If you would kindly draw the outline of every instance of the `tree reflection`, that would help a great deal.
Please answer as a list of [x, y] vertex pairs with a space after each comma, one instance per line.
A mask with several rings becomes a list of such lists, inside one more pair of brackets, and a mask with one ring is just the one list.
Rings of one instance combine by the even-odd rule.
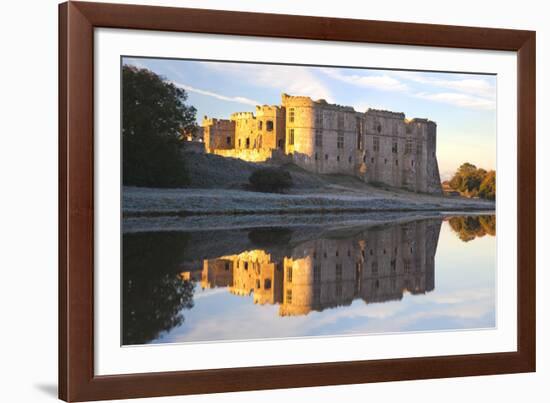
[[188, 236], [184, 233], [139, 233], [137, 234], [124, 234], [123, 239], [123, 245], [122, 314], [123, 318], [122, 341], [124, 345], [146, 343], [157, 338], [162, 331], [166, 331], [182, 324], [184, 320], [182, 310], [193, 307], [194, 282], [187, 280], [183, 281], [179, 275], [178, 267], [184, 258]]
[[463, 242], [468, 242], [478, 237], [482, 237], [486, 235], [495, 236], [496, 230], [496, 215], [477, 215], [475, 216], [463, 216], [450, 218], [448, 222], [451, 228]]

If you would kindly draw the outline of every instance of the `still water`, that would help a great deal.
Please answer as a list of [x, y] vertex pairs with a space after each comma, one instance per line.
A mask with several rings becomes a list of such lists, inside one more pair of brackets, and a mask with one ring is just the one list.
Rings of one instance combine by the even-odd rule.
[[123, 344], [169, 343], [378, 333], [489, 328], [495, 326], [495, 308], [496, 246], [494, 214], [444, 217], [379, 224], [320, 225], [192, 231], [127, 233], [123, 235], [123, 275], [122, 282]]

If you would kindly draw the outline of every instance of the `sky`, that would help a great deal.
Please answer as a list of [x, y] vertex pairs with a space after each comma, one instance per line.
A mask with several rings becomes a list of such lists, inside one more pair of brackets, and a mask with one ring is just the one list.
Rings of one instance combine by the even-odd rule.
[[469, 162], [487, 170], [496, 168], [496, 87], [497, 77], [493, 75], [387, 70], [360, 68], [321, 67], [183, 60], [142, 58], [124, 58], [123, 63], [149, 69], [179, 87], [185, 89], [188, 94], [187, 103], [197, 108], [197, 120], [199, 124], [205, 115], [218, 118], [228, 118], [232, 112], [255, 111], [255, 105], [276, 105], [281, 103], [281, 93], [309, 96], [316, 100], [322, 98], [331, 103], [352, 106], [358, 111], [364, 112], [369, 108], [382, 109], [405, 113], [407, 118], [427, 118], [437, 123], [437, 156], [442, 180], [449, 179], [462, 163]]

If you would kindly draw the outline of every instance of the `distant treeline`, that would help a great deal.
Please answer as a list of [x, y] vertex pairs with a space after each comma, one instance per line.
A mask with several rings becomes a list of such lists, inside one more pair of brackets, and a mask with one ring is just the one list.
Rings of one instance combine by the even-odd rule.
[[495, 200], [496, 190], [496, 174], [494, 170], [487, 171], [470, 163], [463, 163], [458, 169], [450, 181], [446, 182], [446, 183], [450, 188], [459, 192], [463, 195], [469, 197], [477, 197], [490, 200]]

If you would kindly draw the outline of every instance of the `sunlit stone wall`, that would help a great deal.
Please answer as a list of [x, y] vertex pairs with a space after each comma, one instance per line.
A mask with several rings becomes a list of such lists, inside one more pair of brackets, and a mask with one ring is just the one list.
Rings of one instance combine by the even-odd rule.
[[[243, 252], [239, 254], [204, 260], [201, 278], [201, 288], [227, 287], [232, 294], [243, 297], [252, 296], [255, 304], [279, 304], [279, 315], [284, 316], [305, 315], [312, 311], [319, 311], [340, 306], [350, 305], [357, 298], [368, 304], [402, 299], [404, 293], [419, 294], [433, 291], [435, 284], [434, 274], [435, 268], [434, 261], [441, 225], [441, 220], [424, 220], [386, 227], [382, 226], [360, 231], [350, 239], [340, 239], [336, 236], [303, 242], [291, 248], [286, 255], [275, 258], [272, 254], [260, 249]], [[190, 273], [183, 272], [182, 279], [192, 278]]]
[[343, 174], [355, 176], [369, 183], [395, 187], [417, 192], [442, 194], [436, 152], [436, 123], [426, 119], [406, 119], [403, 113], [371, 109], [363, 113], [355, 111], [352, 107], [330, 104], [323, 100], [313, 100], [308, 97], [282, 94], [281, 106], [257, 106], [255, 112], [237, 112], [232, 114], [230, 120], [204, 119], [203, 124], [207, 152], [229, 157], [258, 162], [269, 160], [279, 153], [284, 153], [297, 165], [307, 170], [320, 174]]

